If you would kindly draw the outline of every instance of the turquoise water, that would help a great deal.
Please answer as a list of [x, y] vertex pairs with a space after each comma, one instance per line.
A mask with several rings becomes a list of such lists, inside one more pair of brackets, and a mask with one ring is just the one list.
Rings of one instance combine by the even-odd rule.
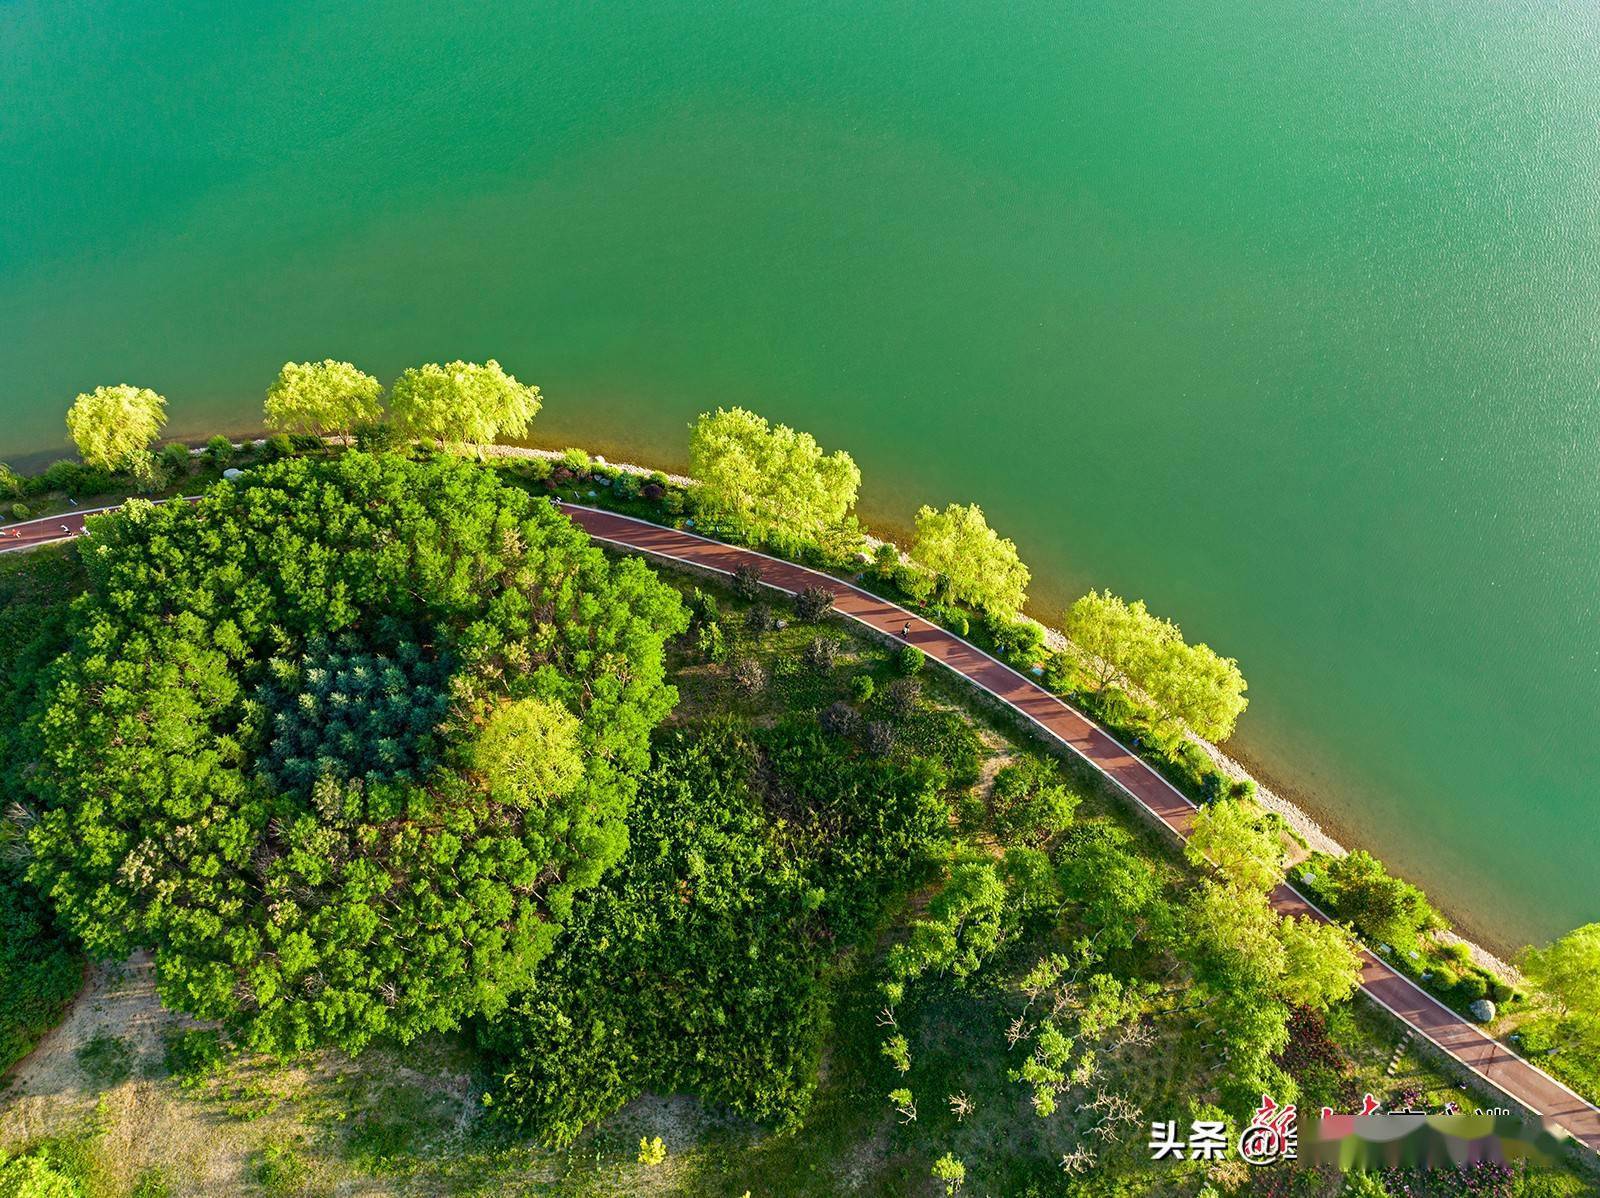
[[346, 357], [385, 377], [418, 360], [494, 356], [547, 393], [538, 438], [681, 462], [689, 419], [708, 404], [744, 403], [850, 449], [863, 467], [868, 510], [901, 521], [923, 500], [978, 499], [1034, 566], [1041, 615], [1087, 584], [1137, 594], [1243, 664], [1254, 701], [1233, 747], [1296, 791], [1338, 832], [1371, 845], [1502, 944], [1599, 918], [1600, 596], [1599, 212], [1600, 16], [1580, 3], [1082, 4], [676, 5], [476, 4], [470, 13], [386, 0], [272, 7], [193, 2], [178, 11], [29, 1], [0, 9], [0, 449], [19, 460], [63, 445], [62, 412], [75, 391], [124, 379], [164, 391], [179, 434], [252, 427], [265, 386], [285, 358]]

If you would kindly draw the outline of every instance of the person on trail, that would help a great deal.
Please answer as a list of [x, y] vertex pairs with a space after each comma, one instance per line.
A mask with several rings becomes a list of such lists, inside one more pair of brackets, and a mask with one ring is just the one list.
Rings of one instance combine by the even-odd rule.
[[904, 639], [909, 639], [912, 632], [912, 623], [909, 619], [904, 625], [901, 634]]

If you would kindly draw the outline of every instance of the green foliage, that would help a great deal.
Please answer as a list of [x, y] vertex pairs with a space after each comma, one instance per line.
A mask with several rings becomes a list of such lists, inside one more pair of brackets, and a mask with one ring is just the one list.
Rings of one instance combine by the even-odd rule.
[[265, 403], [265, 422], [270, 428], [320, 437], [336, 433], [349, 434], [359, 426], [370, 425], [382, 419], [381, 385], [376, 378], [361, 371], [350, 363], [328, 359], [321, 362], [285, 363], [267, 393]]
[[229, 466], [237, 453], [232, 442], [228, 437], [221, 435], [210, 437], [206, 445], [206, 456], [210, 463], [220, 469]]
[[1031, 757], [1005, 767], [996, 774], [991, 797], [995, 828], [1003, 844], [1039, 847], [1052, 841], [1070, 826], [1080, 799], [1060, 780], [1059, 771]]
[[124, 470], [149, 471], [148, 447], [157, 439], [165, 422], [166, 399], [151, 390], [122, 384], [115, 386], [104, 386], [77, 396], [67, 415], [68, 429], [84, 463], [111, 471]]
[[72, 1171], [46, 1151], [38, 1151], [15, 1157], [0, 1148], [0, 1198], [86, 1198], [86, 1191]]
[[1088, 658], [1084, 665], [1097, 691], [1111, 686], [1132, 684], [1142, 689], [1166, 716], [1186, 723], [1200, 735], [1215, 742], [1227, 739], [1249, 702], [1244, 697], [1246, 683], [1234, 659], [1221, 657], [1205, 645], [1188, 646], [1176, 624], [1150, 614], [1142, 601], [1128, 602], [1108, 592], [1090, 592], [1073, 603], [1064, 620], [1064, 633]]
[[0, 499], [15, 498], [23, 493], [23, 483], [21, 479], [8, 464], [0, 463]]
[[19, 501], [10, 504], [10, 514], [13, 519], [19, 521], [27, 520], [31, 517], [32, 512], [28, 505]]
[[978, 505], [950, 504], [941, 512], [924, 505], [915, 516], [916, 536], [910, 553], [913, 559], [936, 576], [940, 590], [948, 597], [971, 605], [982, 611], [1010, 616], [1024, 606], [1030, 573], [1017, 554], [1015, 543], [990, 529]]
[[1152, 915], [1159, 912], [1160, 881], [1152, 864], [1135, 850], [1128, 835], [1108, 824], [1096, 823], [1075, 827], [1067, 833], [1060, 862], [1060, 882], [1067, 901], [1079, 904], [1085, 924], [1095, 930], [1099, 943], [1107, 948], [1131, 946], [1145, 931]]
[[912, 645], [903, 645], [897, 652], [897, 666], [901, 675], [910, 676], [919, 673], [925, 664], [926, 656], [920, 649]]
[[75, 1057], [79, 1067], [90, 1082], [101, 1088], [112, 1087], [132, 1075], [134, 1060], [132, 1048], [125, 1039], [102, 1030], [78, 1046]]
[[[9, 811], [0, 818], [0, 1071], [27, 1053], [81, 986], [82, 956], [35, 886], [26, 880], [28, 812], [8, 802]], [[13, 800], [21, 796], [39, 754], [39, 733], [27, 717], [37, 701], [45, 666], [67, 644], [67, 601], [83, 586], [83, 572], [71, 551], [41, 549], [0, 559], [0, 789]]]
[[1554, 1000], [1563, 1014], [1587, 1023], [1600, 1023], [1600, 923], [1591, 923], [1575, 929], [1542, 948], [1529, 948], [1522, 954], [1521, 967], [1531, 982]]
[[804, 1109], [814, 1085], [824, 1007], [820, 981], [833, 944], [850, 941], [874, 925], [886, 896], [917, 872], [945, 831], [937, 770], [862, 759], [796, 723], [750, 732], [730, 724], [664, 733], [635, 803], [628, 855], [600, 887], [578, 898], [566, 932], [512, 1010], [486, 1026], [482, 1036], [500, 1079], [492, 1092], [492, 1111], [558, 1145], [642, 1091], [689, 1092], [755, 1118], [790, 1121]]
[[944, 885], [928, 904], [926, 917], [912, 921], [908, 939], [891, 950], [887, 964], [891, 978], [906, 983], [927, 973], [948, 974], [959, 980], [967, 977], [978, 968], [999, 943], [1002, 916], [1008, 892], [992, 864], [971, 862], [954, 866]]
[[1277, 832], [1264, 818], [1265, 814], [1257, 805], [1233, 799], [1222, 799], [1201, 809], [1195, 818], [1184, 852], [1190, 862], [1198, 866], [1211, 865], [1227, 882], [1245, 889], [1266, 892], [1282, 879], [1282, 848]]
[[1420, 889], [1387, 873], [1381, 862], [1365, 851], [1358, 850], [1343, 857], [1329, 859], [1323, 892], [1340, 918], [1350, 921], [1364, 935], [1402, 951], [1410, 951], [1416, 947], [1422, 934], [1445, 926], [1445, 922]]
[[966, 1180], [965, 1166], [961, 1160], [946, 1152], [934, 1162], [930, 1173], [934, 1179], [943, 1183], [946, 1195], [954, 1195]]
[[266, 663], [265, 679], [254, 699], [265, 745], [256, 762], [259, 773], [274, 790], [316, 797], [320, 805], [336, 802], [333, 795], [355, 779], [365, 786], [418, 778], [419, 766], [430, 760], [435, 730], [446, 717], [452, 661], [433, 657], [393, 620], [379, 619], [373, 635], [379, 650], [370, 649], [366, 639], [348, 632], [332, 639], [322, 635], [310, 636], [297, 660], [276, 656]]
[[282, 1142], [269, 1142], [256, 1152], [251, 1163], [251, 1174], [266, 1195], [285, 1198], [300, 1193], [310, 1178], [310, 1167], [292, 1145]]
[[560, 459], [561, 464], [568, 470], [580, 477], [587, 477], [592, 469], [592, 462], [589, 454], [580, 448], [570, 447], [562, 452]]
[[226, 1057], [226, 1053], [221, 1036], [216, 1030], [193, 1028], [169, 1031], [164, 1039], [163, 1066], [168, 1074], [186, 1088], [200, 1085], [219, 1071]]
[[854, 504], [861, 474], [850, 456], [841, 450], [825, 456], [813, 437], [782, 425], [771, 426], [765, 419], [742, 408], [722, 409], [701, 415], [693, 427], [690, 442], [690, 472], [698, 482], [701, 508], [714, 518], [730, 521], [757, 541], [780, 535], [818, 541], [845, 522]]
[[859, 704], [865, 704], [873, 698], [875, 691], [875, 683], [871, 675], [865, 674], [860, 674], [853, 677], [850, 682], [850, 690], [852, 699]]
[[[499, 1007], [527, 981], [578, 891], [593, 885], [624, 848], [623, 821], [652, 727], [675, 700], [663, 679], [662, 644], [687, 622], [676, 597], [637, 560], [612, 564], [551, 507], [463, 463], [346, 454], [334, 460], [277, 462], [190, 505], [133, 505], [99, 523], [86, 552], [92, 586], [74, 609], [72, 649], [58, 662], [38, 725], [44, 735], [30, 873], [97, 955], [154, 946], [160, 995], [170, 1007], [227, 1022], [252, 1048], [283, 1052], [329, 1041], [355, 1051], [378, 1033], [405, 1039]], [[398, 745], [392, 776], [340, 785], [336, 742], [355, 723], [324, 718], [319, 705], [354, 692], [358, 665], [387, 693], [381, 658], [399, 659], [394, 627], [424, 630], [431, 660], [451, 662], [452, 753], [435, 763]], [[563, 706], [580, 722], [584, 776], [560, 801], [520, 808], [469, 768], [474, 732], [501, 703], [533, 698]], [[307, 733], [275, 758], [272, 697], [292, 693]], [[317, 743], [320, 786], [279, 785], [279, 773]], [[373, 718], [394, 722], [407, 710], [403, 669], [393, 706], [377, 703]], [[424, 712], [407, 729], [427, 728], [438, 705], [411, 693]]]
[[492, 359], [483, 364], [455, 361], [443, 366], [431, 363], [404, 371], [391, 387], [390, 403], [395, 423], [404, 434], [446, 443], [483, 445], [504, 438], [523, 438], [542, 404], [538, 386], [521, 384]]
[[169, 483], [180, 480], [188, 474], [192, 461], [188, 447], [180, 442], [171, 442], [162, 447], [159, 456], [159, 464]]
[[581, 730], [577, 719], [562, 704], [534, 697], [502, 702], [489, 717], [473, 749], [473, 766], [483, 777], [493, 798], [513, 809], [542, 808], [571, 792], [583, 778], [584, 764], [580, 749]]
[[638, 1164], [648, 1167], [655, 1167], [665, 1163], [667, 1153], [663, 1140], [658, 1136], [652, 1139], [641, 1137], [636, 1159]]

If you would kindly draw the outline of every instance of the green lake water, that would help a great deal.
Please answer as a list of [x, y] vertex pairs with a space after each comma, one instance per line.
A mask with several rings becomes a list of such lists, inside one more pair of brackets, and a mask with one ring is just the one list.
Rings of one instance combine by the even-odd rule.
[[264, 387], [285, 358], [345, 357], [386, 378], [420, 360], [493, 357], [546, 391], [538, 438], [681, 464], [689, 419], [707, 405], [743, 403], [849, 449], [862, 466], [867, 511], [903, 523], [919, 501], [978, 500], [1034, 567], [1041, 615], [1089, 584], [1137, 595], [1243, 664], [1253, 701], [1234, 746], [1346, 837], [1370, 845], [1501, 945], [1600, 918], [1600, 558], [1600, 280], [1600, 17], [1590, 3], [1395, 0], [1139, 3], [641, 5], [359, 2], [150, 5], [16, 0], [0, 8], [0, 454], [21, 461], [64, 446], [63, 410], [78, 389], [128, 380], [166, 393], [176, 434], [252, 427]]

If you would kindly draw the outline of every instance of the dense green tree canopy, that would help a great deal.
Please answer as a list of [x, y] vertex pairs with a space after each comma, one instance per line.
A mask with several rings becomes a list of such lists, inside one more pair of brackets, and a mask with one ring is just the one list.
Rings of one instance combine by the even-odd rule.
[[[39, 720], [43, 744], [31, 873], [93, 953], [111, 956], [152, 945], [164, 1002], [202, 1017], [227, 1019], [263, 1050], [332, 1042], [355, 1050], [377, 1033], [405, 1038], [499, 1006], [527, 980], [573, 902], [623, 852], [633, 779], [648, 761], [648, 733], [675, 701], [663, 675], [662, 642], [686, 624], [680, 601], [638, 560], [612, 564], [553, 508], [464, 463], [349, 453], [335, 460], [282, 462], [213, 488], [196, 506], [136, 504], [95, 522], [82, 548], [90, 589], [74, 606], [71, 647], [57, 662]], [[503, 776], [495, 739], [538, 734], [551, 753], [541, 768]]]
[[1231, 883], [1245, 889], [1266, 892], [1282, 878], [1282, 847], [1277, 833], [1267, 822], [1262, 811], [1253, 803], [1226, 797], [1204, 807], [1195, 818], [1191, 834], [1185, 845], [1186, 856], [1196, 865], [1211, 864]]
[[137, 473], [149, 469], [148, 448], [156, 439], [165, 423], [166, 399], [150, 389], [121, 384], [114, 386], [103, 386], [77, 396], [67, 415], [68, 428], [80, 455], [87, 464], [110, 470], [132, 469]]
[[1424, 893], [1412, 884], [1388, 874], [1381, 862], [1363, 850], [1357, 850], [1330, 862], [1326, 885], [1337, 914], [1367, 936], [1402, 950], [1412, 950], [1421, 934], [1444, 926], [1444, 920], [1428, 901]]
[[377, 421], [382, 416], [382, 388], [377, 379], [361, 371], [352, 364], [329, 359], [321, 362], [285, 363], [267, 393], [265, 404], [266, 423], [271, 428], [320, 436], [332, 433], [350, 433], [359, 426]]
[[818, 540], [845, 522], [852, 512], [861, 474], [851, 457], [842, 450], [827, 456], [812, 436], [781, 425], [769, 425], [767, 419], [741, 408], [721, 409], [701, 415], [693, 427], [690, 442], [690, 472], [700, 483], [700, 499], [709, 512], [736, 522], [748, 533], [759, 539], [778, 534]]
[[502, 437], [514, 439], [524, 436], [542, 404], [538, 386], [521, 384], [492, 359], [482, 364], [454, 361], [444, 365], [433, 363], [408, 369], [399, 376], [390, 389], [390, 410], [401, 431], [410, 436], [434, 439], [442, 443], [481, 445], [492, 443]]
[[939, 578], [945, 595], [986, 612], [1008, 615], [1022, 608], [1031, 575], [1010, 539], [1001, 537], [989, 527], [979, 505], [963, 505], [951, 503], [942, 512], [925, 505], [917, 512], [911, 557]]
[[820, 979], [837, 946], [875, 926], [885, 897], [919, 871], [949, 833], [942, 772], [925, 762], [902, 766], [880, 758], [865, 758], [797, 721], [759, 730], [719, 722], [658, 733], [658, 751], [639, 791], [627, 857], [599, 886], [579, 896], [567, 930], [524, 994], [481, 1031], [496, 1074], [490, 1097], [496, 1113], [558, 1145], [644, 1090], [689, 1092], [757, 1118], [789, 1119], [801, 1112], [814, 1084], [826, 1006]]
[[1591, 923], [1575, 929], [1542, 948], [1530, 948], [1523, 953], [1522, 968], [1532, 982], [1552, 997], [1563, 1011], [1589, 1024], [1600, 1025], [1600, 923]]

